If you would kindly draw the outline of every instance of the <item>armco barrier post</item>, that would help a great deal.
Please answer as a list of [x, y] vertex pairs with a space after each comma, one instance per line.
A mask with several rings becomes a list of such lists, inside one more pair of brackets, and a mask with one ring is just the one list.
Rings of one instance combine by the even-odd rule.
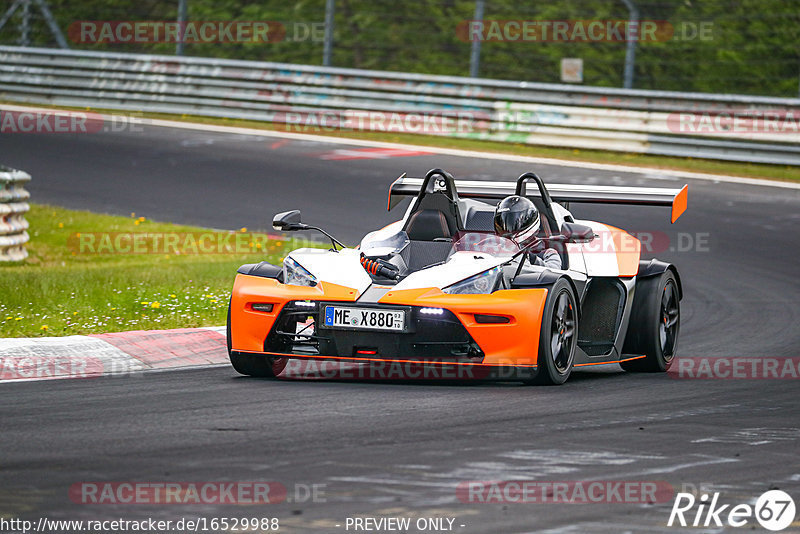
[[29, 206], [25, 201], [31, 196], [23, 187], [24, 183], [30, 181], [31, 176], [25, 172], [0, 166], [0, 261], [21, 261], [28, 255], [24, 245], [29, 239], [27, 231], [29, 224], [23, 216], [29, 211]]

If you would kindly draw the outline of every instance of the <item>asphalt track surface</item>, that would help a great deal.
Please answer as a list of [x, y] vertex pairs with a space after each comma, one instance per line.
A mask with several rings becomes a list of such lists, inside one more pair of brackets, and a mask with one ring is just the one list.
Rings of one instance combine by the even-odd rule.
[[[279, 517], [282, 532], [343, 532], [347, 516], [454, 517], [456, 533], [704, 531], [666, 527], [672, 501], [653, 504], [489, 504], [460, 502], [455, 491], [459, 483], [478, 480], [586, 481], [591, 480], [666, 481], [678, 490], [684, 485], [719, 491], [721, 503], [750, 503], [765, 490], [778, 487], [800, 499], [798, 380], [680, 380], [664, 375], [627, 374], [612, 366], [604, 371], [575, 373], [563, 387], [526, 387], [511, 383], [433, 383], [311, 380], [269, 381], [240, 377], [229, 367], [143, 374], [123, 378], [2, 384], [0, 391], [0, 517], [78, 519], [214, 516]], [[266, 229], [274, 212], [302, 208], [305, 217], [353, 244], [367, 231], [396, 219], [385, 212], [387, 185], [403, 171], [416, 176], [437, 165], [464, 179], [512, 178], [530, 169], [552, 182], [677, 186], [686, 181], [627, 174], [434, 155], [360, 160], [325, 160], [320, 156], [348, 147], [323, 143], [146, 127], [143, 132], [96, 135], [7, 135], [0, 138], [0, 161], [33, 174], [32, 199], [64, 206], [221, 228]], [[679, 356], [797, 357], [800, 344], [800, 230], [800, 191], [690, 180], [690, 209], [674, 226], [663, 208], [572, 206], [576, 215], [639, 231], [662, 232], [670, 239], [655, 255], [678, 264], [685, 288]], [[80, 481], [266, 481], [288, 486], [323, 484], [324, 500], [258, 506], [82, 505], [69, 501], [68, 487]]]

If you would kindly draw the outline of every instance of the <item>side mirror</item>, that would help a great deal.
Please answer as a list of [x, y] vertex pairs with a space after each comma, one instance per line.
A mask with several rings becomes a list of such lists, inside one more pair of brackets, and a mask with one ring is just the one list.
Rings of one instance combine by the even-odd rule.
[[306, 225], [301, 223], [301, 212], [298, 210], [290, 210], [292, 211], [283, 212], [275, 215], [273, 219], [273, 229], [281, 231], [290, 231], [306, 229]]
[[561, 233], [564, 237], [566, 243], [578, 243], [591, 241], [596, 237], [591, 227], [576, 223], [566, 222], [562, 224]]

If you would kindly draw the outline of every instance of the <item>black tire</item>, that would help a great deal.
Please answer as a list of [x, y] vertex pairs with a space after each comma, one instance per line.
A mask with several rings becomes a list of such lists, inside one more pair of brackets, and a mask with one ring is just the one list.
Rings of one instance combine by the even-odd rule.
[[557, 281], [549, 290], [542, 317], [536, 375], [525, 383], [543, 385], [561, 385], [566, 381], [572, 372], [578, 337], [578, 311], [575, 295], [570, 284], [563, 278]]
[[627, 371], [636, 372], [667, 372], [675, 356], [680, 328], [680, 298], [676, 276], [670, 269], [661, 275], [636, 281], [637, 282], [628, 331], [622, 353], [629, 355], [644, 355], [644, 358], [624, 362], [620, 365]]
[[256, 355], [238, 353], [232, 351], [231, 328], [231, 308], [229, 303], [227, 318], [227, 347], [229, 358], [233, 367], [238, 373], [248, 376], [264, 378], [275, 378], [286, 366], [288, 358], [273, 358]]

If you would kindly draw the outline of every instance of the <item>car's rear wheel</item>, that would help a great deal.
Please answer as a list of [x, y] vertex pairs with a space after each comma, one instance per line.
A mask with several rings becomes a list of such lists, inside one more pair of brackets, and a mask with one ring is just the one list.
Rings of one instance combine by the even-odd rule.
[[546, 385], [559, 385], [564, 383], [572, 372], [577, 342], [578, 326], [578, 311], [574, 293], [569, 283], [562, 278], [557, 281], [549, 290], [543, 314], [539, 343], [536, 375], [527, 383]]
[[636, 289], [629, 327], [623, 350], [625, 354], [644, 355], [644, 358], [628, 361], [621, 364], [626, 371], [641, 372], [664, 372], [668, 370], [675, 356], [680, 326], [680, 296], [675, 274], [668, 270], [662, 275], [637, 281]]
[[237, 353], [232, 350], [231, 325], [231, 308], [229, 303], [227, 319], [227, 347], [229, 358], [234, 369], [240, 374], [249, 376], [265, 378], [274, 378], [282, 372], [288, 363], [288, 358], [272, 358], [258, 355]]

